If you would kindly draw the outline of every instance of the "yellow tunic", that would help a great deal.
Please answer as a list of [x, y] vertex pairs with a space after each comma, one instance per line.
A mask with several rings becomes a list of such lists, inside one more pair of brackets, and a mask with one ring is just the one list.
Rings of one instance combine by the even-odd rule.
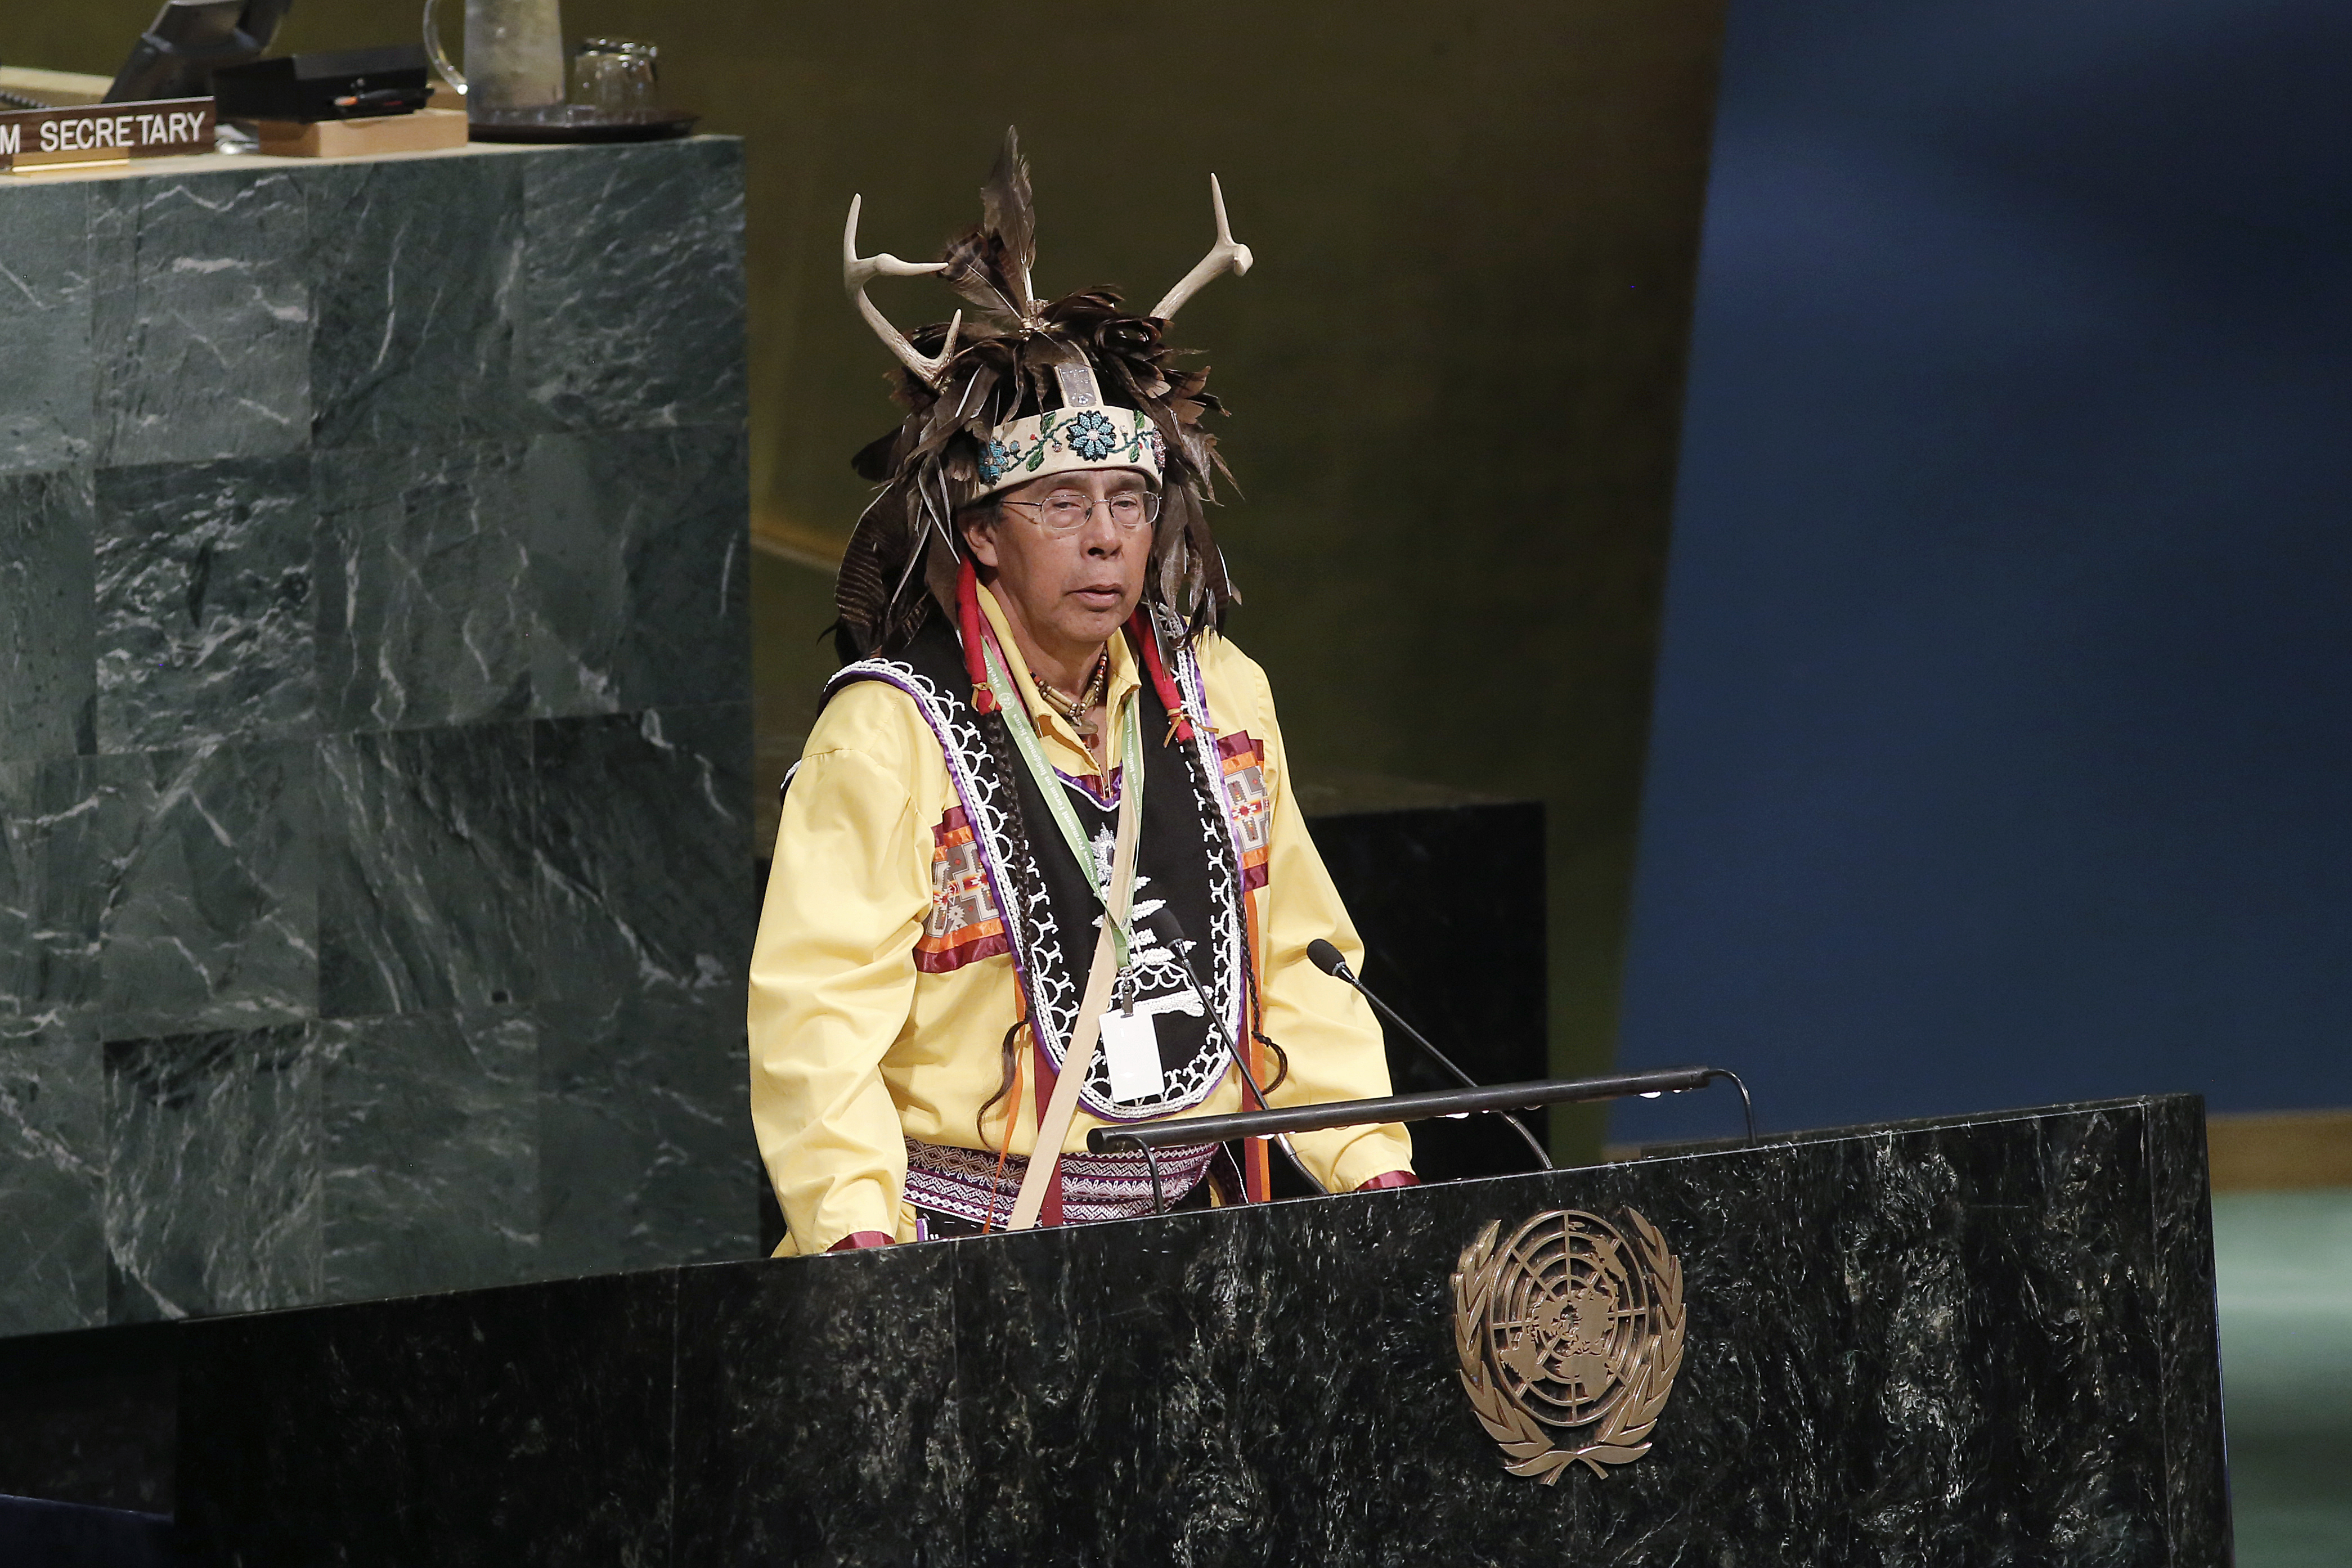
[[[908, 695], [882, 682], [846, 685], [825, 706], [787, 793], [750, 977], [751, 1100], [757, 1141], [790, 1230], [780, 1252], [817, 1253], [856, 1231], [914, 1236], [912, 1212], [902, 1201], [907, 1139], [993, 1151], [1003, 1143], [1006, 1101], [990, 1109], [983, 1143], [975, 1117], [1002, 1082], [1001, 1040], [1019, 1011], [1012, 958], [1000, 953], [939, 973], [918, 968], [917, 950], [934, 904], [935, 830], [959, 803], [939, 743]], [[1269, 1096], [1278, 1107], [1390, 1092], [1381, 1032], [1361, 998], [1308, 964], [1306, 946], [1327, 936], [1358, 967], [1362, 947], [1293, 800], [1271, 694], [1262, 670], [1230, 643], [1212, 633], [1196, 649], [1216, 734], [1245, 732], [1261, 744], [1271, 818], [1265, 886], [1255, 893], [1264, 941], [1264, 1031], [1288, 1053], [1289, 1078]], [[1291, 1145], [1325, 1186], [1339, 1192], [1411, 1165], [1409, 1136], [1395, 1125], [1296, 1134]], [[984, 588], [981, 598], [1053, 766], [1069, 777], [1101, 779], [1101, 771], [1066, 719], [1042, 700], [996, 605]], [[1140, 674], [1123, 638], [1113, 638], [1108, 710], [1117, 713]], [[1242, 1109], [1239, 1076], [1232, 1068], [1193, 1116]], [[1034, 1094], [1026, 1094], [1010, 1142], [1013, 1156], [1031, 1153], [1038, 1117]], [[1080, 1152], [1097, 1120], [1080, 1108], [1064, 1148]], [[1035, 834], [1038, 853], [1063, 852], [1050, 828]]]

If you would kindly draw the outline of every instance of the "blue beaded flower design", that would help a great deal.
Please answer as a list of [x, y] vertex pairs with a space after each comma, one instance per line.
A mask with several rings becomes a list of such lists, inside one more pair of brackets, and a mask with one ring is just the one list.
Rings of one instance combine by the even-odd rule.
[[1108, 456], [1120, 444], [1117, 427], [1108, 416], [1099, 411], [1088, 410], [1077, 413], [1064, 430], [1063, 440], [1067, 448], [1087, 462], [1098, 462]]
[[1018, 450], [1010, 444], [992, 438], [984, 443], [979, 457], [978, 467], [981, 479], [985, 484], [992, 484], [1015, 465], [1020, 456]]

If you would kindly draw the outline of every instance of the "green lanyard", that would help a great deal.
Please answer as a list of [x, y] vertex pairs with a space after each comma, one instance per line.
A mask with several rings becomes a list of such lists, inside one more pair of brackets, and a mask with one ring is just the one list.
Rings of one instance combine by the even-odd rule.
[[[987, 670], [1015, 746], [1089, 885], [1108, 911], [1108, 890], [1097, 865], [1093, 847], [1066, 797], [1062, 781], [1044, 757], [1041, 742], [1015, 681], [1011, 677], [992, 640], [986, 640]], [[1139, 817], [1144, 774], [1138, 692], [1129, 690], [1120, 716], [1122, 789], [1138, 792], [1136, 806]], [[1131, 932], [1124, 925], [1112, 930], [1118, 965], [1125, 968]]]

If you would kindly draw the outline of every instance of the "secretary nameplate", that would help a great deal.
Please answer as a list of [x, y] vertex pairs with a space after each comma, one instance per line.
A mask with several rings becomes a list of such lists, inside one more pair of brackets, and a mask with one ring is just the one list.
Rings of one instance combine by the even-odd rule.
[[12, 166], [100, 161], [127, 156], [152, 156], [209, 152], [214, 145], [215, 101], [205, 98], [0, 112], [0, 170]]

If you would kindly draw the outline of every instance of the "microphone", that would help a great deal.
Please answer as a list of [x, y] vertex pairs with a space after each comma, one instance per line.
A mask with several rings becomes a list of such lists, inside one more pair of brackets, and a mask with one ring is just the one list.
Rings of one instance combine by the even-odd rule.
[[[1318, 938], [1309, 944], [1306, 953], [1315, 967], [1354, 988], [1382, 1016], [1394, 1024], [1429, 1059], [1465, 1088], [1483, 1087], [1418, 1031], [1414, 1027], [1361, 983], [1335, 946], [1328, 940]], [[1540, 1169], [1555, 1168], [1541, 1143], [1517, 1120], [1499, 1111], [1487, 1113], [1500, 1118], [1525, 1142], [1536, 1156]]]

